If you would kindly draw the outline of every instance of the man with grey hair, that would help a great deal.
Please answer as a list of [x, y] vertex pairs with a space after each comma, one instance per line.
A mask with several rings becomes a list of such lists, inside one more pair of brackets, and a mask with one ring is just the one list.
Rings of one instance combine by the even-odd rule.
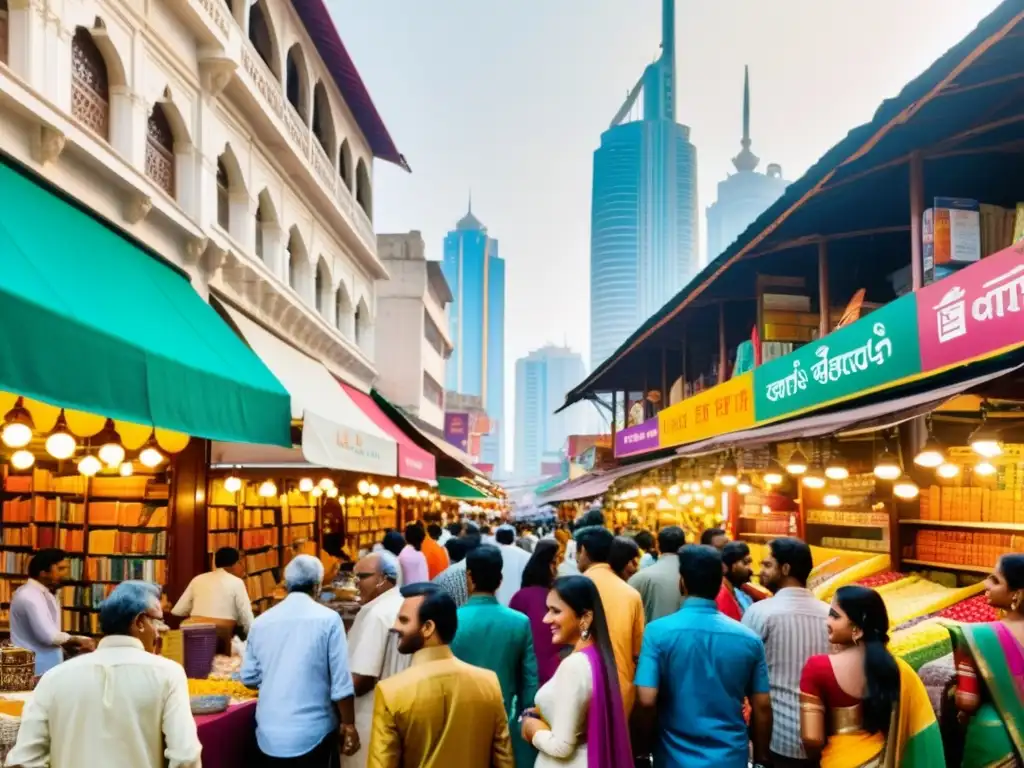
[[349, 661], [356, 695], [355, 704], [356, 727], [362, 747], [355, 755], [343, 759], [344, 768], [365, 768], [374, 707], [374, 693], [377, 682], [406, 669], [412, 657], [398, 653], [396, 637], [392, 630], [403, 602], [400, 591], [395, 588], [399, 579], [400, 567], [398, 559], [388, 551], [370, 553], [358, 562], [354, 569], [362, 605], [348, 633]]
[[240, 675], [243, 684], [260, 688], [256, 716], [258, 745], [267, 766], [292, 766], [306, 768], [333, 768], [336, 764], [340, 738], [342, 754], [353, 755], [359, 748], [359, 737], [355, 729], [353, 680], [349, 668], [345, 634], [340, 615], [316, 601], [324, 574], [323, 565], [317, 558], [303, 554], [294, 557], [285, 568], [286, 599], [256, 618], [251, 628]]
[[112, 768], [199, 768], [201, 748], [191, 710], [187, 679], [181, 666], [154, 653], [159, 632], [163, 627], [159, 587], [142, 581], [127, 581], [118, 585], [101, 605], [98, 618], [105, 636], [95, 652], [71, 659], [49, 671], [40, 680], [23, 713], [15, 747], [8, 756], [6, 765], [27, 768], [75, 768], [86, 765]]

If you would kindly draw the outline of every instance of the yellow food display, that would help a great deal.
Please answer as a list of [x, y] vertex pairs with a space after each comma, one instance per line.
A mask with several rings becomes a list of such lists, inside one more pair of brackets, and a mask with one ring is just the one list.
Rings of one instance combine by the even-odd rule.
[[817, 598], [826, 602], [830, 601], [839, 587], [849, 585], [867, 577], [891, 569], [891, 560], [888, 554], [871, 556], [866, 559], [856, 562], [837, 573], [826, 581], [820, 584], [814, 589], [814, 593]]
[[958, 589], [947, 588], [919, 576], [914, 576], [879, 588], [887, 607], [891, 626], [897, 626], [911, 619], [940, 611], [952, 605], [975, 595], [984, 590], [984, 582]]
[[251, 699], [258, 697], [258, 691], [247, 687], [239, 682], [231, 680], [195, 679], [189, 678], [188, 683], [190, 696], [225, 695], [235, 699]]

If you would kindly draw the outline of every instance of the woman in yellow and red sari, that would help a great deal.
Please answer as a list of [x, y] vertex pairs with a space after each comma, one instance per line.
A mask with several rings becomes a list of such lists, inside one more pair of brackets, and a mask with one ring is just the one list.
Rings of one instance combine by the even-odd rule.
[[830, 641], [840, 650], [832, 654], [811, 657], [804, 668], [801, 680], [801, 736], [809, 758], [819, 757], [821, 768], [937, 768], [945, 765], [939, 728], [923, 683], [910, 666], [891, 655], [887, 648], [889, 623], [886, 607], [880, 595], [870, 588], [854, 585], [841, 587], [835, 594], [827, 621]]
[[962, 764], [963, 768], [980, 768], [986, 766], [1005, 768], [1024, 766], [1024, 611], [1024, 555], [1012, 554], [1001, 557], [995, 571], [986, 579], [986, 594], [990, 605], [1006, 612], [1003, 619], [997, 622], [948, 626], [953, 642], [957, 676], [955, 699], [961, 724], [966, 725]]

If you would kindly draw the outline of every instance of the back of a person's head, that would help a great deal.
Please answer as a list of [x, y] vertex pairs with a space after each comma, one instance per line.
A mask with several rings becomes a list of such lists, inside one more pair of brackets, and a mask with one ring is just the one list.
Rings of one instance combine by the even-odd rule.
[[410, 523], [405, 529], [405, 539], [407, 543], [417, 549], [419, 549], [426, 538], [426, 534], [423, 526], [419, 523]]
[[470, 533], [460, 538], [464, 545], [466, 553], [467, 553], [482, 545], [482, 536], [478, 533]]
[[701, 533], [700, 542], [701, 545], [710, 546], [714, 546], [714, 540], [716, 537], [725, 536], [726, 534], [724, 530], [720, 528], [710, 528], [705, 530]]
[[238, 563], [240, 559], [240, 554], [237, 549], [230, 547], [224, 547], [217, 550], [214, 557], [214, 563], [217, 568], [228, 568]]
[[57, 548], [45, 548], [37, 551], [28, 564], [28, 577], [34, 579], [38, 579], [43, 573], [48, 572], [55, 566], [66, 559], [66, 555], [65, 551]]
[[481, 535], [486, 536], [491, 535], [492, 531], [491, 526], [485, 524], [480, 527], [480, 531]]
[[440, 586], [431, 582], [419, 582], [400, 587], [400, 593], [403, 598], [424, 597], [418, 609], [418, 621], [421, 626], [429, 622], [434, 622], [438, 638], [443, 645], [449, 645], [455, 637], [458, 625], [457, 608], [456, 604], [452, 597]]
[[810, 547], [802, 540], [791, 537], [785, 537], [772, 540], [769, 545], [772, 558], [777, 562], [779, 569], [783, 572], [783, 566], [789, 566], [787, 575], [805, 587], [813, 567], [813, 559]]
[[463, 528], [463, 524], [460, 522], [452, 522], [454, 523], [449, 523], [446, 527], [449, 533], [453, 536], [458, 536], [462, 532]]
[[639, 548], [640, 548], [646, 552], [649, 552], [654, 549], [655, 541], [653, 534], [647, 530], [642, 530], [637, 532], [634, 539]]
[[480, 535], [481, 531], [480, 527], [475, 522], [467, 520], [464, 525], [462, 529], [462, 535], [466, 536], [473, 535]]
[[289, 592], [300, 592], [312, 594], [318, 589], [323, 580], [324, 574], [324, 567], [319, 558], [306, 554], [301, 554], [293, 557], [286, 567], [284, 573], [285, 586]]
[[668, 526], [659, 530], [658, 537], [658, 548], [660, 553], [665, 554], [676, 554], [686, 543], [684, 530], [678, 526]]
[[605, 523], [605, 517], [601, 509], [595, 508], [589, 510], [576, 521], [575, 526], [577, 529], [585, 527], [595, 526], [604, 527]]
[[448, 553], [450, 562], [453, 564], [459, 562], [464, 559], [468, 550], [464, 539], [452, 537], [444, 545]]
[[343, 550], [343, 538], [340, 532], [324, 533], [322, 545], [324, 551], [334, 557], [341, 557]]
[[442, 529], [440, 525], [436, 523], [430, 523], [427, 528], [427, 532], [430, 537], [436, 541], [442, 536]]
[[712, 600], [716, 598], [723, 584], [723, 570], [721, 553], [716, 549], [708, 545], [689, 545], [682, 548], [679, 553], [679, 570], [687, 595]]
[[403, 535], [397, 531], [392, 530], [386, 532], [383, 538], [382, 543], [383, 548], [396, 556], [400, 554], [406, 545], [406, 541]]
[[639, 548], [635, 540], [627, 536], [615, 536], [610, 547], [608, 562], [612, 569], [617, 573], [621, 573], [631, 561], [639, 557], [640, 553]]
[[502, 577], [503, 559], [500, 551], [497, 547], [490, 545], [483, 545], [473, 550], [466, 555], [466, 569], [472, 580], [475, 591], [485, 593], [493, 593], [497, 591], [501, 583]]
[[132, 623], [138, 615], [158, 609], [160, 598], [160, 588], [152, 583], [135, 580], [120, 582], [100, 605], [99, 616], [100, 630], [106, 635], [130, 635]]
[[515, 534], [514, 530], [503, 526], [496, 531], [495, 536], [497, 543], [507, 545], [512, 545], [515, 541]]
[[536, 586], [550, 588], [554, 578], [552, 571], [552, 563], [558, 555], [560, 550], [559, 543], [553, 539], [545, 539], [538, 542], [531, 556], [524, 569], [521, 584], [523, 588]]
[[742, 561], [751, 554], [747, 543], [740, 541], [733, 541], [726, 544], [721, 553], [722, 561], [725, 567], [729, 568], [736, 563]]
[[589, 526], [577, 531], [575, 538], [578, 547], [584, 548], [591, 561], [599, 563], [608, 563], [611, 552], [612, 544], [615, 538], [612, 532], [603, 527]]

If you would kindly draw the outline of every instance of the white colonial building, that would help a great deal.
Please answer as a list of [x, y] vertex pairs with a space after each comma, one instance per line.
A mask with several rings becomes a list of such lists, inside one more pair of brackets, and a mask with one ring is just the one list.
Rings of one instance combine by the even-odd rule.
[[375, 282], [387, 277], [373, 233], [373, 158], [404, 164], [336, 31], [323, 0], [0, 0], [0, 151], [20, 162], [188, 274], [201, 295], [216, 293], [353, 383], [365, 387], [374, 379]]

